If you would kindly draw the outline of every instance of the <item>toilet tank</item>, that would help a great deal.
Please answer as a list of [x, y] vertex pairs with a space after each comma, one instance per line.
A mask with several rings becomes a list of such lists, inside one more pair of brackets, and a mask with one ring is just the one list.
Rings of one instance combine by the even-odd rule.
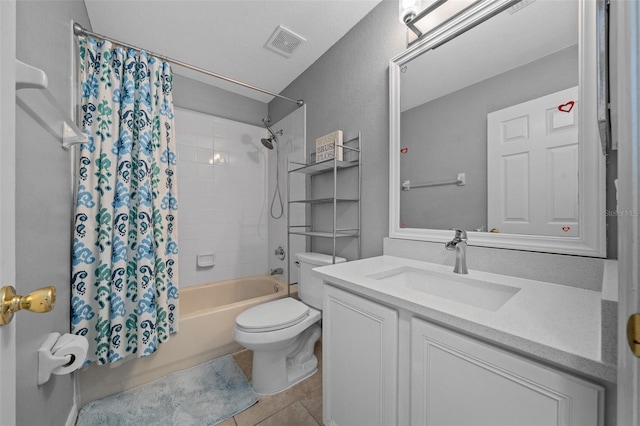
[[[299, 275], [298, 292], [300, 299], [305, 303], [317, 309], [322, 309], [323, 299], [323, 281], [312, 274], [311, 270], [316, 267], [333, 264], [333, 257], [330, 255], [312, 252], [305, 252], [303, 253], [297, 253], [296, 256], [300, 269]], [[335, 257], [335, 263], [341, 263], [346, 262], [346, 259], [339, 257]]]

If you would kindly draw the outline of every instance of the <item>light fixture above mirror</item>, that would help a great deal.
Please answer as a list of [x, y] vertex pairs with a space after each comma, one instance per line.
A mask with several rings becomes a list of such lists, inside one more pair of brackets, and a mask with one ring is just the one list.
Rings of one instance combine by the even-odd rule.
[[399, 16], [400, 22], [406, 24], [412, 21], [417, 15], [420, 11], [420, 0], [399, 0]]
[[[466, 14], [476, 14], [478, 7], [485, 9], [495, 3], [498, 7], [492, 9], [494, 14], [496, 14], [509, 7], [516, 5], [525, 5], [537, 0], [511, 0], [507, 1], [501, 0], [399, 0], [399, 15], [400, 21], [406, 25], [411, 32], [408, 35], [408, 45], [411, 45], [428, 34], [432, 33], [442, 27], [449, 22], [461, 18]], [[476, 25], [484, 20], [489, 18], [494, 15], [487, 15], [484, 19], [476, 21]]]

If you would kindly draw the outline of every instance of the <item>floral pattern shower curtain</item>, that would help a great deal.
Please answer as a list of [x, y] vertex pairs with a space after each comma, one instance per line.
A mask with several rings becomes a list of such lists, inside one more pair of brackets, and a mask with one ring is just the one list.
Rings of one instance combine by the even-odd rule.
[[174, 134], [172, 91], [172, 72], [169, 64], [141, 52], [114, 47], [110, 42], [81, 38], [79, 42], [83, 127], [90, 140], [81, 146], [79, 153], [77, 195], [74, 218], [72, 289], [72, 332], [87, 337], [90, 343], [87, 363], [95, 361], [99, 364], [114, 363], [131, 354], [143, 357], [152, 353], [177, 330], [178, 283], [177, 264], [178, 248], [177, 244], [176, 149]]

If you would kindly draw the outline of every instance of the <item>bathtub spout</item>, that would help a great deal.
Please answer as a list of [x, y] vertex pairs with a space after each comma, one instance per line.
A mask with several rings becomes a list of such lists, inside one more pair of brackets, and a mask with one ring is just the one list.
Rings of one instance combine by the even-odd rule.
[[274, 269], [271, 269], [270, 271], [270, 275], [283, 274], [283, 268], [278, 268]]

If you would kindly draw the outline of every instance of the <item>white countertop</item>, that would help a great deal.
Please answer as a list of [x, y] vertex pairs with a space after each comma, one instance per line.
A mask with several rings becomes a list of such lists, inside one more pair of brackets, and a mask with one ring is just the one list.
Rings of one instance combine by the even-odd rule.
[[495, 312], [435, 296], [403, 286], [395, 286], [368, 275], [404, 266], [427, 270], [453, 274], [452, 267], [390, 256], [380, 256], [351, 262], [315, 268], [314, 273], [336, 286], [398, 308], [403, 309], [429, 320], [475, 336], [484, 340], [546, 362], [589, 376], [616, 383], [616, 366], [601, 362], [601, 292], [508, 276], [470, 270], [467, 277], [520, 288], [514, 296]]

